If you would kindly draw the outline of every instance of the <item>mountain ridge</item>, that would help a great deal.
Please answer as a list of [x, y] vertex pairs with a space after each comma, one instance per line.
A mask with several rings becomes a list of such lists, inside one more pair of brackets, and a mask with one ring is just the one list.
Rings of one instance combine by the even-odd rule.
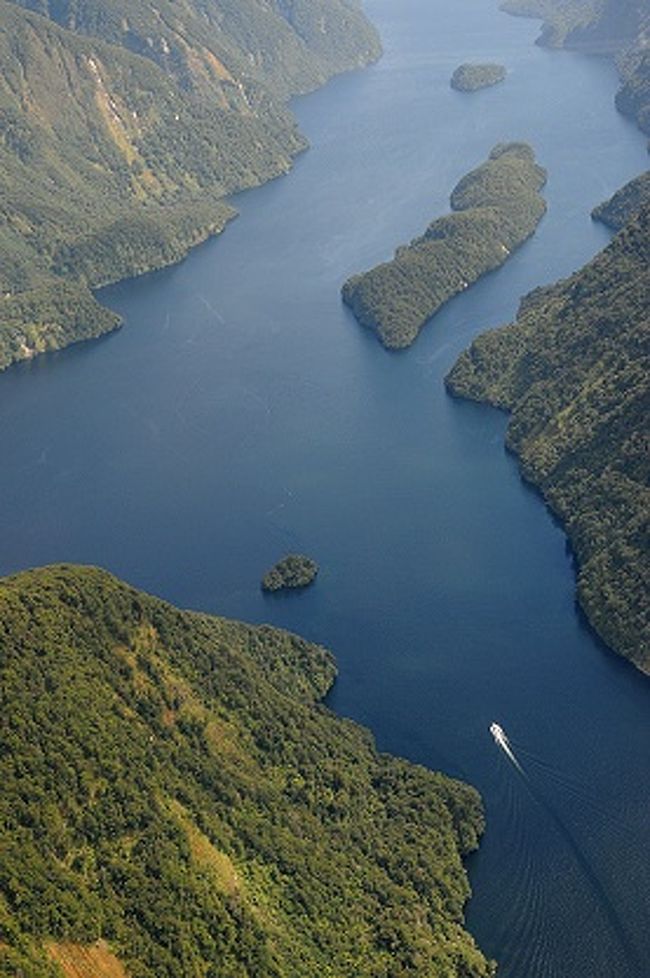
[[226, 196], [286, 173], [306, 144], [286, 104], [288, 96], [312, 89], [337, 72], [360, 66], [379, 56], [379, 39], [353, 0], [298, 0], [289, 6], [248, 0], [162, 2], [155, 8], [140, 0], [86, 0], [54, 3], [0, 1], [0, 367], [117, 327], [118, 319], [94, 301], [92, 288], [180, 260], [193, 245], [222, 230], [235, 213]]

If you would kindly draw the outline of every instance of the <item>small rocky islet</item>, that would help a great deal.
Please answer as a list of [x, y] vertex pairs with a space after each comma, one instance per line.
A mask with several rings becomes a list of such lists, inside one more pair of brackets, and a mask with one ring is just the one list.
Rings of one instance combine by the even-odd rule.
[[495, 85], [505, 80], [507, 72], [505, 66], [495, 63], [463, 63], [453, 73], [450, 83], [453, 89], [463, 92], [472, 92]]

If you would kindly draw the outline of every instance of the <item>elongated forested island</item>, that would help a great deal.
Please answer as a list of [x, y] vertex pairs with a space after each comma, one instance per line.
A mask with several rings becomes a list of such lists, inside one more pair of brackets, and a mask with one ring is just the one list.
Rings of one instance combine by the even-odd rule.
[[298, 589], [306, 587], [314, 581], [318, 573], [318, 565], [313, 559], [301, 554], [289, 554], [276, 563], [263, 577], [261, 586], [264, 591], [273, 592], [286, 589]]
[[472, 92], [498, 84], [506, 78], [506, 70], [504, 66], [493, 63], [466, 63], [459, 66], [453, 73], [450, 83], [452, 88], [462, 92]]
[[0, 972], [24, 978], [59, 978], [55, 962], [67, 964], [66, 974], [160, 978], [218, 975], [222, 978], [305, 978], [316, 975], [366, 978], [387, 975], [487, 978], [493, 971], [463, 928], [463, 908], [470, 891], [460, 857], [475, 847], [484, 824], [480, 800], [473, 788], [376, 751], [368, 731], [329, 712], [320, 702], [336, 676], [332, 656], [321, 648], [269, 626], [253, 627], [173, 608], [96, 569], [58, 565], [0, 580], [0, 665], [3, 719], [0, 728]]
[[380, 55], [379, 39], [355, 0], [292, 0], [292, 4], [229, 0], [208, 4], [195, 0], [159, 0], [155, 5], [141, 0], [76, 0], [0, 2], [0, 367], [116, 328], [119, 319], [96, 303], [90, 289], [180, 260], [194, 244], [221, 230], [234, 213], [225, 196], [283, 174], [306, 143], [286, 105], [290, 96], [315, 88], [332, 75], [367, 63]]
[[646, 205], [597, 257], [568, 279], [532, 293], [523, 300], [515, 323], [480, 336], [458, 360], [446, 381], [452, 394], [489, 402], [511, 412], [506, 444], [519, 456], [524, 477], [539, 487], [549, 505], [565, 524], [578, 561], [578, 597], [587, 617], [608, 645], [650, 674], [650, 552], [648, 530], [650, 507], [650, 398], [648, 382], [650, 375], [650, 205]]
[[546, 181], [546, 171], [536, 163], [533, 150], [524, 143], [507, 143], [494, 147], [487, 161], [465, 176], [451, 193], [452, 214], [433, 221], [423, 235], [397, 251], [393, 260], [349, 279], [343, 286], [342, 296], [362, 325], [371, 328], [385, 347], [395, 349], [411, 346], [426, 323], [447, 301], [484, 275], [504, 263], [512, 251], [533, 234], [547, 207], [540, 192]]

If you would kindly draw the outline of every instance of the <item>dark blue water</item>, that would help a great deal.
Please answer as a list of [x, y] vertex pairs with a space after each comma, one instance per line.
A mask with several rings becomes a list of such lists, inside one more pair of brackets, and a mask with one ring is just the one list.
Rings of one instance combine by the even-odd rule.
[[[504, 417], [493, 410], [447, 399], [441, 378], [477, 332], [511, 318], [523, 291], [576, 269], [607, 241], [607, 233], [588, 219], [591, 207], [648, 164], [642, 136], [614, 111], [615, 73], [607, 62], [533, 47], [536, 24], [501, 14], [490, 0], [372, 0], [367, 6], [385, 38], [386, 55], [378, 66], [337, 80], [294, 106], [312, 145], [290, 176], [239, 198], [240, 217], [222, 237], [197, 250], [180, 267], [108, 290], [104, 298], [127, 318], [120, 334], [8, 372], [0, 381], [1, 571], [61, 560], [95, 563], [179, 604], [288, 627], [335, 649], [342, 670], [331, 706], [372, 726], [381, 747], [471, 780], [484, 794], [489, 826], [481, 852], [468, 863], [475, 892], [468, 909], [468, 924], [486, 952], [500, 960], [503, 978], [641, 978], [648, 975], [650, 866], [647, 843], [650, 774], [649, 687], [644, 677], [600, 647], [575, 610], [573, 568], [563, 535], [503, 451]], [[527, 139], [549, 170], [548, 213], [537, 234], [508, 264], [449, 305], [405, 354], [389, 355], [353, 321], [339, 301], [339, 285], [349, 274], [375, 263], [445, 210], [452, 184], [502, 139]], [[259, 592], [260, 574], [288, 549], [311, 553], [323, 567], [314, 589], [272, 599]], [[509, 66], [507, 83], [468, 98], [448, 88], [454, 66], [469, 59], [498, 60]], [[494, 718], [506, 726], [529, 778], [523, 780], [496, 749], [486, 730]]]

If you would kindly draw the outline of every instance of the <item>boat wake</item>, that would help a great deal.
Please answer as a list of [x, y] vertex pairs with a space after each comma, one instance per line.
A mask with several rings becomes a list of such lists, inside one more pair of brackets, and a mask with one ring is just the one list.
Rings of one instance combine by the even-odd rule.
[[491, 722], [489, 731], [497, 745], [519, 772], [530, 796], [551, 819], [573, 855], [575, 860], [619, 943], [620, 949], [626, 961], [631, 975], [644, 974], [643, 965], [636, 953], [634, 943], [630, 938], [625, 925], [611, 899], [609, 894], [574, 835], [540, 788], [535, 784], [518, 759], [503, 728], [497, 722]]

